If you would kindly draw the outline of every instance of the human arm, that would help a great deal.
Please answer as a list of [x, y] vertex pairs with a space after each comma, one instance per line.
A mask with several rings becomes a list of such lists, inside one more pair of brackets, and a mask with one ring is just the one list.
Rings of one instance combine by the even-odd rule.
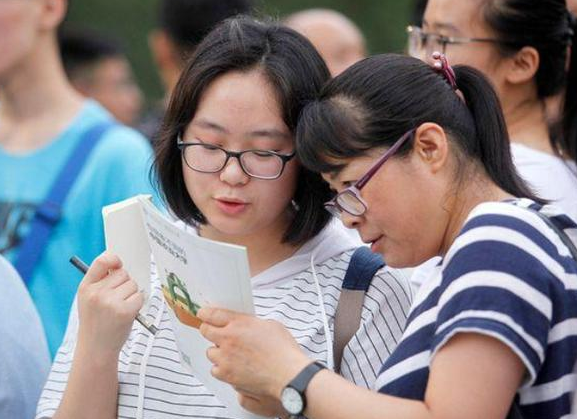
[[[504, 418], [524, 373], [524, 367], [515, 354], [504, 344], [490, 337], [469, 333], [455, 335], [438, 351], [433, 360], [424, 402], [388, 396], [357, 387], [336, 374], [326, 371], [319, 372], [310, 383], [306, 393], [308, 402], [307, 417], [314, 419], [362, 418], [430, 419], [476, 418], [491, 419]], [[290, 335], [280, 324], [222, 310], [204, 309], [198, 314], [204, 321], [200, 332], [219, 347], [209, 349], [208, 358], [215, 364], [213, 375], [245, 393], [279, 399], [282, 388], [311, 361], [300, 350]], [[253, 399], [241, 397], [242, 405], [258, 413], [264, 413]]]
[[143, 298], [136, 285], [122, 268], [122, 262], [115, 256], [103, 253], [91, 266], [79, 287], [78, 296], [79, 325], [77, 342], [69, 377], [61, 403], [54, 416], [55, 419], [78, 418], [116, 418], [118, 386], [117, 370], [119, 353], [130, 331], [135, 317], [143, 303]]

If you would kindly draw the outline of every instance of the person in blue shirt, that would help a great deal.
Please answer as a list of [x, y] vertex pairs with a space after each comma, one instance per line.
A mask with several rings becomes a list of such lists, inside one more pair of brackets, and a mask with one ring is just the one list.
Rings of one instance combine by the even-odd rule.
[[434, 53], [433, 67], [410, 56], [378, 55], [359, 62], [325, 85], [318, 98], [302, 110], [297, 129], [297, 154], [305, 167], [319, 171], [337, 194], [325, 206], [361, 235], [394, 268], [414, 266], [439, 255], [442, 260], [420, 288], [413, 302], [403, 337], [389, 358], [384, 361], [373, 391], [356, 387], [309, 359], [280, 324], [224, 310], [205, 308], [200, 310], [201, 333], [216, 345], [206, 351], [214, 376], [235, 386], [245, 409], [267, 416], [303, 415], [312, 419], [498, 419], [520, 417], [527, 419], [567, 419], [575, 416], [577, 344], [577, 250], [574, 243], [577, 225], [569, 216], [534, 195], [514, 169], [504, 118], [495, 91], [480, 72], [468, 66], [450, 67], [442, 54]]
[[[30, 222], [40, 203], [44, 201], [56, 178], [75, 147], [95, 125], [114, 120], [98, 103], [83, 99], [71, 86], [64, 73], [57, 49], [56, 29], [66, 13], [67, 0], [40, 0], [36, 1], [0, 1], [0, 131], [0, 252], [16, 265], [20, 248], [30, 231]], [[69, 264], [68, 259], [75, 253], [89, 263], [105, 249], [101, 212], [102, 206], [142, 193], [152, 193], [149, 177], [151, 151], [148, 142], [134, 131], [117, 124], [105, 131], [88, 157], [63, 204], [59, 219], [27, 283], [31, 295], [37, 307], [45, 329], [51, 354], [55, 353], [62, 339], [66, 326], [69, 312], [81, 275]]]
[[7, 418], [29, 419], [34, 417], [35, 408], [50, 367], [49, 353], [41, 323], [32, 301], [18, 274], [5, 258], [0, 255], [0, 286], [3, 290], [0, 294], [0, 417]]

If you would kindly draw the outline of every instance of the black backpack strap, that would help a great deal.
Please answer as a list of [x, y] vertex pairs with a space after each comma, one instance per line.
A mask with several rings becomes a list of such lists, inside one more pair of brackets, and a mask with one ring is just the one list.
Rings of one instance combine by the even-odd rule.
[[369, 248], [364, 246], [357, 249], [352, 255], [344, 278], [341, 292], [335, 314], [334, 323], [334, 342], [333, 347], [335, 371], [340, 373], [340, 370], [344, 348], [352, 338], [360, 326], [363, 303], [365, 294], [369, 288], [373, 278], [377, 271], [386, 264], [379, 254], [372, 253]]

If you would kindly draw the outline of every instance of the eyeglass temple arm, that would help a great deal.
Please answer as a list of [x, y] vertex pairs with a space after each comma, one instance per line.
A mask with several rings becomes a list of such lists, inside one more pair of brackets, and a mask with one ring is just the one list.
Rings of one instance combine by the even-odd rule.
[[405, 134], [382, 156], [380, 160], [376, 162], [372, 168], [354, 185], [359, 191], [364, 186], [381, 166], [414, 134], [415, 130], [411, 130]]

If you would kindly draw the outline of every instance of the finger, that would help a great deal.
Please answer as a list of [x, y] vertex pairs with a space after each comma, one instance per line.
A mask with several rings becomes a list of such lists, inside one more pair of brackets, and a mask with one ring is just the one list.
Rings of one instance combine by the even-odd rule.
[[230, 323], [234, 319], [241, 314], [228, 310], [215, 308], [202, 308], [197, 315], [202, 321], [207, 323], [213, 326], [219, 327], [223, 327]]
[[125, 304], [126, 308], [129, 312], [134, 313], [135, 318], [138, 312], [142, 307], [144, 303], [144, 297], [143, 293], [139, 292], [135, 292], [127, 298], [125, 300]]
[[89, 268], [83, 280], [84, 281], [89, 283], [93, 283], [97, 282], [101, 280], [107, 276], [110, 270], [120, 269], [122, 266], [121, 260], [117, 256], [107, 252], [105, 252], [95, 259]]
[[125, 283], [130, 281], [130, 277], [127, 272], [123, 269], [118, 269], [111, 271], [108, 275], [95, 285], [99, 286], [102, 289], [109, 290], [113, 290]]
[[203, 337], [213, 343], [218, 347], [222, 338], [221, 329], [217, 327], [212, 326], [204, 322], [200, 325], [199, 330]]
[[220, 350], [217, 346], [212, 346], [207, 349], [206, 354], [207, 359], [214, 365], [218, 365], [218, 361], [220, 354]]
[[134, 294], [138, 292], [138, 286], [133, 280], [129, 279], [124, 281], [124, 282], [111, 290], [114, 292], [115, 297], [124, 300], [126, 300]]

